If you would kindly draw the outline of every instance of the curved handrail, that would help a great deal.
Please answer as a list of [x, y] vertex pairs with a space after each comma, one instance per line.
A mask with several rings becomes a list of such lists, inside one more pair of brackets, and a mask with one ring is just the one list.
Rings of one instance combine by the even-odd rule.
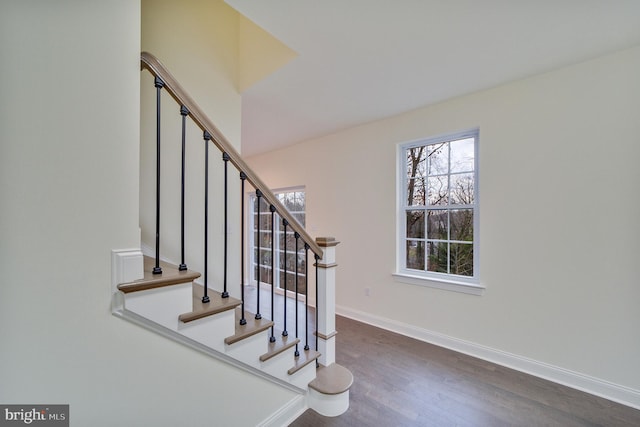
[[147, 69], [150, 73], [164, 82], [164, 87], [168, 92], [180, 105], [184, 105], [189, 111], [189, 115], [202, 131], [206, 131], [212, 136], [212, 140], [221, 152], [227, 153], [232, 164], [240, 171], [244, 172], [251, 185], [257, 190], [261, 191], [265, 200], [276, 208], [277, 213], [288, 222], [290, 227], [299, 234], [303, 241], [308, 244], [311, 251], [319, 257], [323, 257], [323, 250], [295, 218], [266, 185], [251, 169], [244, 161], [241, 156], [202, 110], [158, 59], [153, 55], [147, 52], [141, 52], [141, 68]]

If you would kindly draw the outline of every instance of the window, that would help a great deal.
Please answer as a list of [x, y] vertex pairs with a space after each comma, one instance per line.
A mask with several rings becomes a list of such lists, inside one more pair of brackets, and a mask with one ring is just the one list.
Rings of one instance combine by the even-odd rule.
[[464, 283], [478, 283], [478, 223], [477, 158], [478, 130], [466, 132], [400, 145], [400, 178], [398, 266], [398, 273], [415, 277]]
[[[276, 214], [275, 218], [276, 230], [275, 251], [272, 255], [271, 214], [268, 203], [261, 197], [260, 218], [258, 218], [257, 198], [254, 193], [251, 198], [252, 213], [249, 226], [252, 231], [250, 235], [251, 261], [251, 279], [256, 283], [260, 278], [260, 283], [272, 284], [272, 256], [274, 256], [277, 271], [273, 275], [276, 289], [284, 290], [286, 285], [286, 290], [295, 292], [295, 268], [298, 267], [298, 292], [304, 294], [306, 289], [304, 242], [300, 238], [299, 243], [299, 250], [296, 263], [295, 245], [296, 241], [292, 228], [287, 226], [286, 237], [281, 217]], [[301, 225], [305, 227], [305, 189], [280, 190], [274, 192], [280, 201]], [[260, 232], [258, 236], [258, 220], [260, 225]], [[285, 238], [287, 252], [285, 257]]]

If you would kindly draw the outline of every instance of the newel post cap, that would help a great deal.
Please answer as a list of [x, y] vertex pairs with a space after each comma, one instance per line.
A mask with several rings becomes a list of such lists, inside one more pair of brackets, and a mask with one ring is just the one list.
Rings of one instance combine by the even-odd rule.
[[337, 241], [334, 237], [317, 237], [316, 239], [316, 243], [321, 247], [332, 247], [336, 246], [341, 242]]

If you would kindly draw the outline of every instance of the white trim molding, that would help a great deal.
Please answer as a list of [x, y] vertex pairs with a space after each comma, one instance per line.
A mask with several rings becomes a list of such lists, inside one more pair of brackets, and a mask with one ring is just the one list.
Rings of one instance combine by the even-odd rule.
[[410, 275], [402, 273], [392, 273], [392, 275], [397, 282], [419, 286], [423, 286], [457, 292], [481, 296], [484, 292], [485, 286], [478, 284], [469, 283], [460, 281], [442, 279], [430, 277], [429, 278]]
[[298, 395], [290, 401], [257, 425], [257, 427], [276, 427], [289, 425], [305, 412], [309, 407], [307, 404], [307, 395]]
[[112, 250], [112, 293], [117, 292], [117, 285], [123, 283], [128, 283], [143, 278], [144, 274], [144, 267], [143, 252], [139, 249], [125, 249], [121, 250]]
[[640, 410], [640, 390], [635, 389], [583, 374], [518, 355], [495, 349], [435, 332], [402, 322], [342, 306], [336, 305], [336, 314], [393, 332], [478, 358], [547, 380], [628, 406]]

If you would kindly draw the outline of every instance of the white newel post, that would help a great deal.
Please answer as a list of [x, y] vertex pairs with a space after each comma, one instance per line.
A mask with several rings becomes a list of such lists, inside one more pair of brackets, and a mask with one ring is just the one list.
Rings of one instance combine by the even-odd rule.
[[323, 257], [317, 261], [317, 293], [316, 310], [318, 310], [318, 323], [317, 327], [318, 345], [318, 350], [321, 354], [319, 359], [319, 363], [325, 366], [335, 363], [335, 336], [337, 333], [335, 329], [335, 291], [336, 287], [335, 274], [337, 265], [335, 261], [335, 254], [336, 246], [340, 243], [332, 237], [320, 237], [316, 239], [316, 243], [323, 248]]

